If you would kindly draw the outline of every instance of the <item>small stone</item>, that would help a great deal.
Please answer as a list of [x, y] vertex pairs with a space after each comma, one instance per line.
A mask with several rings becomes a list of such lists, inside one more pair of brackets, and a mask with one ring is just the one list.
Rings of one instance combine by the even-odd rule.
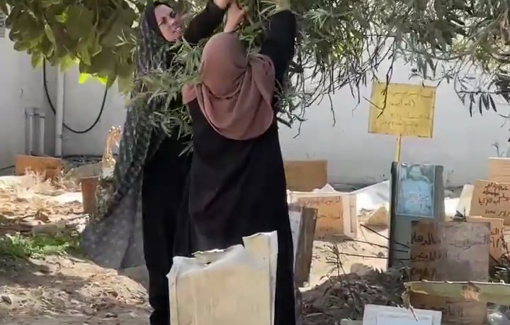
[[14, 304], [13, 303], [13, 301], [11, 297], [7, 295], [1, 295], [0, 297], [1, 301], [10, 305]]
[[56, 307], [60, 309], [66, 309], [67, 307], [66, 300], [60, 297], [54, 297], [50, 300], [52, 300], [52, 304]]
[[117, 318], [118, 316], [117, 314], [110, 312], [109, 312], [105, 314], [105, 318]]
[[119, 293], [114, 290], [112, 290], [107, 293], [116, 298], [119, 296]]
[[372, 211], [367, 220], [365, 223], [367, 226], [378, 227], [382, 227], [387, 228], [389, 224], [390, 217], [388, 212], [385, 206], [383, 205], [377, 209], [373, 211]]

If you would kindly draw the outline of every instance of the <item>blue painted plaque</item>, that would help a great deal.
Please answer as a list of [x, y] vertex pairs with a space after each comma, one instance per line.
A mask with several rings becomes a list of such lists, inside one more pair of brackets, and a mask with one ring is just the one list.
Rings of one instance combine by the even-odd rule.
[[411, 225], [412, 221], [421, 221], [428, 220], [443, 221], [445, 213], [444, 208], [444, 193], [443, 170], [442, 166], [434, 165], [407, 163], [399, 163], [395, 162], [392, 164], [391, 193], [391, 201], [390, 212], [391, 216], [390, 231], [390, 245], [388, 267], [396, 267], [409, 266], [409, 260], [410, 256], [409, 249], [411, 241]]
[[436, 166], [430, 165], [423, 165], [403, 163], [397, 166], [398, 181], [396, 185], [398, 195], [396, 199], [396, 214], [401, 216], [420, 217], [434, 218], [435, 173]]

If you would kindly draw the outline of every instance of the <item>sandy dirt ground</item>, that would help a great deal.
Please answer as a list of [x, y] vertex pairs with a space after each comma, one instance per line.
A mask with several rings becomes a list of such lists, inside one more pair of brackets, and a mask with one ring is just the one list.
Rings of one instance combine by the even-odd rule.
[[[0, 259], [0, 324], [9, 325], [26, 325], [30, 324], [45, 325], [108, 325], [113, 324], [134, 325], [148, 324], [149, 307], [147, 302], [146, 283], [146, 271], [142, 268], [124, 271], [120, 276], [116, 271], [101, 268], [82, 258], [67, 256], [48, 256], [43, 258], [26, 260]], [[58, 202], [53, 199], [65, 191], [42, 183], [34, 177], [28, 176], [20, 180], [0, 184], [0, 237], [13, 232], [31, 233], [57, 231], [63, 227], [78, 227], [84, 223], [81, 203], [72, 200], [66, 203]], [[385, 269], [386, 264], [387, 248], [387, 230], [382, 230], [375, 234], [361, 227], [356, 240], [315, 241], [313, 259], [309, 285], [303, 289], [304, 301], [307, 295], [323, 295], [324, 286], [319, 290], [316, 286], [327, 281], [329, 276], [336, 276], [351, 272], [362, 274], [369, 268]], [[338, 258], [332, 252], [336, 246], [343, 266], [339, 269], [330, 262]], [[318, 321], [312, 324], [330, 325], [330, 323]], [[322, 312], [316, 305], [313, 310]]]
[[[143, 286], [137, 282], [112, 270], [103, 269], [85, 260], [67, 256], [61, 257], [54, 256], [36, 260], [22, 261], [0, 260], [0, 324], [11, 325], [26, 325], [30, 324], [45, 325], [71, 325], [148, 324], [149, 307], [147, 303], [147, 295]], [[345, 272], [363, 272], [363, 265], [380, 268], [385, 268], [387, 250], [382, 247], [356, 242], [347, 242], [335, 243], [315, 241], [314, 253], [310, 283], [305, 291], [327, 280], [327, 275], [336, 276], [338, 271], [328, 261], [332, 260], [331, 245], [338, 245], [340, 253], [347, 254], [342, 257]], [[360, 240], [386, 246], [386, 240], [382, 237], [366, 231], [361, 231]], [[352, 255], [374, 256], [374, 258], [365, 258]]]
[[148, 316], [149, 309], [146, 303], [146, 293], [143, 286], [123, 276], [119, 276], [113, 271], [102, 269], [88, 262], [68, 257], [48, 257], [44, 259], [21, 262], [17, 261], [1, 261], [2, 265], [8, 266], [0, 275], [0, 323], [8, 325], [35, 324], [39, 325], [76, 324], [87, 324], [91, 325], [108, 324], [143, 324]]

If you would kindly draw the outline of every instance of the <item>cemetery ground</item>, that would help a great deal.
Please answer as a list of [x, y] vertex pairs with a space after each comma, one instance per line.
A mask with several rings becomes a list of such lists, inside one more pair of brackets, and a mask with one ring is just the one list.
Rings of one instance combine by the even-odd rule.
[[[58, 185], [42, 182], [35, 174], [0, 182], [0, 278], [0, 324], [12, 325], [31, 324], [46, 325], [69, 324], [98, 324], [147, 324], [150, 310], [147, 300], [147, 294], [143, 285], [146, 281], [143, 268], [121, 272], [101, 268], [88, 261], [78, 249], [78, 236], [88, 217], [83, 213], [81, 203], [72, 198], [80, 194], [78, 189], [66, 184]], [[396, 305], [401, 303], [400, 298], [403, 288], [400, 271], [379, 272], [374, 269], [385, 269], [387, 253], [387, 229], [379, 229], [374, 233], [361, 225], [356, 240], [341, 238], [315, 241], [310, 282], [303, 290], [302, 324], [335, 325], [345, 318], [362, 319], [363, 304]], [[65, 194], [68, 199], [60, 200]]]
[[[146, 324], [150, 309], [147, 303], [147, 295], [143, 286], [135, 281], [112, 270], [103, 269], [76, 255], [72, 250], [68, 252], [60, 251], [58, 255], [51, 254], [44, 256], [37, 254], [30, 258], [12, 258], [2, 249], [0, 280], [0, 323], [8, 325], [35, 324], [47, 325], [68, 324], [87, 324], [91, 325], [108, 324]], [[363, 277], [358, 276], [370, 270], [361, 264], [351, 264], [358, 274], [352, 273], [340, 280], [336, 278], [337, 270], [327, 278], [320, 279], [331, 267], [325, 260], [329, 254], [328, 249], [321, 249], [324, 243], [316, 243], [312, 275], [321, 285], [314, 289], [306, 288], [303, 294], [304, 305], [303, 310], [303, 324], [316, 324], [333, 325], [345, 318], [360, 318], [364, 303], [391, 304], [391, 299], [398, 300], [401, 292], [395, 286], [397, 279], [391, 275], [370, 272]], [[365, 265], [378, 264], [365, 259]], [[359, 250], [352, 248], [348, 250], [355, 252]], [[381, 249], [378, 254], [384, 254]], [[368, 248], [361, 251], [367, 252]]]
[[[72, 250], [48, 249], [48, 255], [40, 255], [41, 246], [34, 248], [31, 243], [23, 247], [26, 251], [12, 247], [13, 251], [9, 253], [2, 248], [2, 253], [0, 280], [0, 323], [5, 324], [41, 324], [45, 325], [62, 324], [140, 324], [140, 321], [146, 322], [149, 310], [145, 288], [135, 281], [112, 270], [106, 270], [94, 265], [78, 255]], [[304, 324], [337, 324], [339, 319], [361, 316], [363, 301], [354, 301], [360, 297], [351, 296], [350, 289], [367, 302], [388, 305], [388, 295], [384, 294], [385, 289], [395, 289], [395, 277], [370, 271], [368, 276], [361, 277], [357, 274], [366, 274], [370, 267], [346, 262], [342, 267], [347, 268], [349, 263], [356, 272], [344, 276], [342, 280], [349, 283], [347, 288], [336, 276], [344, 271], [337, 270], [325, 260], [332, 255], [327, 244], [317, 242], [312, 273], [312, 282], [323, 283], [315, 289], [304, 291]], [[32, 254], [32, 257], [14, 258], [13, 254], [21, 254]], [[370, 253], [382, 256], [384, 249], [377, 249]], [[335, 269], [329, 277], [321, 278], [331, 268]], [[397, 290], [391, 295], [396, 301], [401, 293]], [[366, 260], [362, 261], [366, 265], [382, 263]], [[360, 252], [353, 245], [347, 251]], [[360, 250], [364, 253], [370, 252], [367, 248]], [[351, 261], [363, 258], [351, 257]]]

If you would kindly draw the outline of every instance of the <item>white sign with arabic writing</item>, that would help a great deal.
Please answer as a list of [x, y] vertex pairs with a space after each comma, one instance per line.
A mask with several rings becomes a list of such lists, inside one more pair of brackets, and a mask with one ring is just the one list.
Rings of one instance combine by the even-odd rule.
[[417, 309], [413, 310], [397, 307], [374, 305], [369, 304], [365, 306], [363, 318], [363, 325], [440, 325], [442, 316], [440, 311]]

